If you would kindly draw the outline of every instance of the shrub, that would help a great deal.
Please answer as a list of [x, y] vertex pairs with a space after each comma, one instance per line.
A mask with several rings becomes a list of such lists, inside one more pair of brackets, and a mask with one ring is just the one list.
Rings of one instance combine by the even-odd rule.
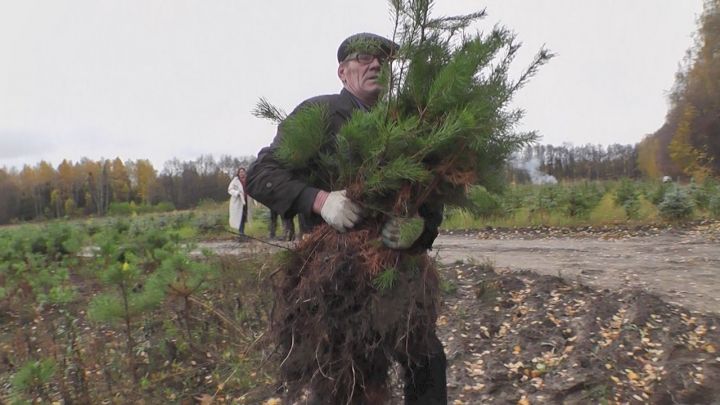
[[12, 382], [13, 389], [18, 392], [37, 393], [42, 397], [46, 397], [44, 386], [49, 383], [50, 380], [55, 373], [57, 368], [55, 360], [48, 358], [37, 361], [29, 361], [20, 367], [13, 377]]
[[692, 200], [695, 206], [702, 209], [707, 208], [709, 201], [710, 194], [707, 189], [700, 185], [699, 185], [693, 180], [690, 184], [688, 189], [688, 193]]
[[218, 205], [222, 203], [219, 203], [213, 199], [209, 198], [203, 198], [197, 203], [196, 208], [202, 210], [210, 210], [217, 209]]
[[108, 210], [108, 214], [114, 216], [127, 216], [131, 214], [132, 210], [130, 206], [130, 203], [126, 202], [114, 202], [109, 204]]
[[622, 205], [626, 215], [627, 219], [636, 219], [639, 217], [640, 203], [638, 197], [629, 199]]
[[501, 204], [504, 214], [508, 215], [512, 215], [523, 207], [528, 194], [516, 186], [506, 189], [503, 194], [500, 195], [501, 200]]
[[709, 206], [711, 198], [720, 191], [720, 185], [718, 185], [717, 181], [712, 178], [708, 177], [703, 183], [699, 185], [693, 181], [691, 182], [689, 191], [693, 201], [694, 201], [696, 207], [703, 209], [709, 209]]
[[172, 202], [167, 201], [163, 201], [156, 204], [153, 208], [153, 212], [165, 212], [174, 211], [176, 208]]
[[654, 189], [647, 194], [648, 199], [655, 205], [658, 206], [660, 205], [668, 191], [673, 187], [673, 183], [668, 183], [658, 182]]
[[43, 231], [48, 238], [47, 241], [47, 250], [49, 254], [60, 255], [69, 255], [74, 254], [81, 249], [83, 240], [83, 235], [73, 226], [66, 224], [53, 224], [46, 227]]
[[602, 192], [593, 184], [585, 183], [585, 184], [570, 187], [568, 191], [562, 195], [560, 203], [565, 214], [574, 218], [586, 218], [594, 207], [598, 204], [602, 196]]
[[668, 190], [658, 208], [662, 217], [668, 220], [677, 221], [689, 218], [692, 215], [694, 206], [692, 201], [688, 194], [678, 187], [673, 187], [673, 189]]
[[159, 212], [166, 212], [173, 211], [176, 209], [173, 203], [168, 201], [162, 201], [155, 205], [137, 204], [133, 201], [129, 202], [114, 202], [109, 205], [108, 214], [114, 216], [129, 216], [133, 214], [139, 214]]
[[225, 231], [225, 229], [227, 222], [227, 216], [215, 214], [207, 213], [196, 217], [193, 222], [193, 227], [201, 234], [205, 234], [216, 233]]
[[710, 197], [708, 205], [708, 209], [711, 215], [716, 218], [720, 218], [720, 193], [716, 193]]
[[638, 193], [635, 184], [631, 181], [627, 179], [622, 179], [615, 193], [615, 203], [619, 206], [624, 206], [628, 200], [634, 199], [638, 199]]
[[548, 217], [551, 212], [557, 209], [560, 198], [560, 188], [554, 184], [549, 186], [543, 186], [538, 190], [529, 203], [529, 208], [531, 215], [537, 214], [542, 218]]
[[123, 234], [129, 231], [131, 226], [131, 224], [128, 220], [124, 219], [121, 218], [114, 222], [111, 227], [112, 231], [113, 231], [119, 234]]
[[634, 182], [628, 179], [623, 179], [615, 192], [615, 202], [617, 206], [622, 206], [628, 219], [634, 219], [638, 218], [640, 205], [639, 200], [639, 193]]
[[486, 218], [503, 215], [503, 209], [498, 197], [491, 193], [481, 186], [474, 186], [469, 193], [469, 197], [473, 205], [470, 210], [474, 215], [482, 218]]
[[70, 198], [68, 198], [64, 203], [64, 212], [66, 216], [71, 217], [76, 215], [77, 213], [77, 208], [76, 204], [74, 200]]

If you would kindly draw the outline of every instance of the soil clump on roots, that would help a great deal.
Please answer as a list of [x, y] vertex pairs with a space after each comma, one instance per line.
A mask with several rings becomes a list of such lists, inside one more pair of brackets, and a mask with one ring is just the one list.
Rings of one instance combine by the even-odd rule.
[[325, 404], [383, 403], [389, 396], [387, 379], [393, 360], [416, 361], [410, 354], [421, 356], [436, 322], [438, 307], [438, 272], [433, 262], [426, 253], [414, 255], [384, 248], [379, 238], [379, 226], [369, 227], [341, 235], [324, 224], [317, 228], [292, 251], [287, 252], [279, 270], [273, 277], [275, 297], [271, 328], [274, 337], [279, 344], [282, 361], [280, 369], [282, 379], [286, 382], [289, 399], [298, 398], [304, 389], [309, 389]]

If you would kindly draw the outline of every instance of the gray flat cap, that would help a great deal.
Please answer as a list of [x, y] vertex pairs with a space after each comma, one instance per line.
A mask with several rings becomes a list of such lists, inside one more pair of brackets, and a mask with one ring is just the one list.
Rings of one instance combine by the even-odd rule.
[[340, 45], [337, 52], [337, 56], [338, 62], [343, 62], [352, 52], [362, 52], [377, 53], [378, 51], [384, 53], [387, 57], [395, 53], [399, 47], [399, 45], [384, 37], [370, 33], [358, 33], [346, 38]]

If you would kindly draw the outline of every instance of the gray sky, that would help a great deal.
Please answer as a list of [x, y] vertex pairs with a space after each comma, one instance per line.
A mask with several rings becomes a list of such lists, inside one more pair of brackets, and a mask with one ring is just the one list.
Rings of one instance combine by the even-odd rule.
[[[0, 167], [33, 165], [44, 159], [56, 165], [64, 159], [98, 158], [150, 159], [158, 170], [172, 156], [186, 161], [204, 154], [254, 155], [272, 140], [275, 130], [273, 124], [254, 117], [249, 113], [261, 96], [287, 111], [307, 97], [340, 91], [335, 55], [338, 44], [352, 33], [368, 31], [390, 36], [392, 27], [386, 0], [353, 1], [323, 0], [302, 1], [182, 0], [0, 0]], [[488, 15], [477, 27], [485, 32], [498, 22], [516, 32], [523, 45], [515, 64], [519, 72], [543, 44], [558, 55], [516, 96], [515, 105], [527, 111], [520, 130], [538, 129], [544, 144], [635, 143], [662, 126], [667, 108], [667, 92], [671, 89], [678, 66], [691, 43], [703, 0], [613, 0], [591, 1], [563, 0], [436, 0], [435, 15], [454, 15], [486, 8]]]

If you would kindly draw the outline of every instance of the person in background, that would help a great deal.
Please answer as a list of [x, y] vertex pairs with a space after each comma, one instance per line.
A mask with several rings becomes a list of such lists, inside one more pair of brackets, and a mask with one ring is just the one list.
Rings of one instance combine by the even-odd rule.
[[228, 192], [231, 196], [229, 206], [229, 224], [231, 228], [238, 230], [240, 237], [240, 241], [244, 241], [245, 228], [245, 224], [247, 220], [247, 201], [245, 189], [246, 175], [246, 169], [240, 166], [228, 187]]
[[[282, 217], [283, 236], [279, 239], [286, 241], [290, 241], [294, 240], [295, 236], [295, 226], [293, 218], [286, 218]], [[268, 223], [269, 231], [269, 239], [276, 239], [277, 220], [280, 215], [276, 211], [270, 210], [269, 225]]]

